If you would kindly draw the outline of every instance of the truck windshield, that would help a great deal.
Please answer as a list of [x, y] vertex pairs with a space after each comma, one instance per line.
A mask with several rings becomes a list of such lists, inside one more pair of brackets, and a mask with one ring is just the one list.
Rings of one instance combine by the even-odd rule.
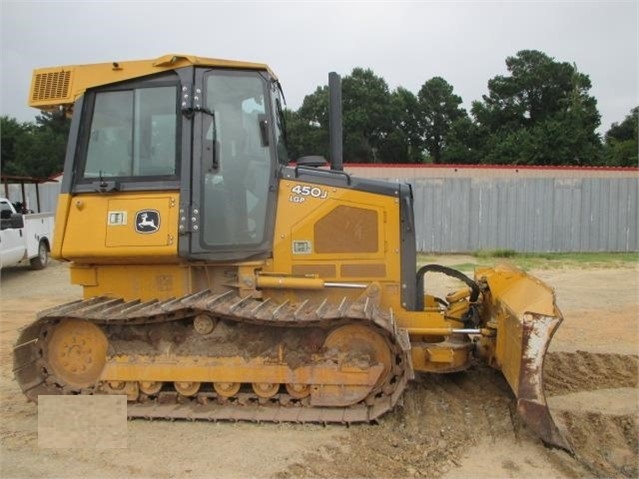
[[214, 142], [216, 164], [202, 164], [201, 188], [202, 194], [201, 202], [204, 218], [202, 236], [203, 248], [231, 245], [258, 245], [264, 241], [269, 185], [269, 175], [272, 163], [268, 129], [270, 123], [267, 119], [269, 98], [266, 80], [258, 72], [219, 70], [205, 74], [205, 93], [206, 107], [212, 114], [210, 123], [204, 130], [204, 142]]
[[83, 178], [163, 176], [176, 175], [176, 164], [177, 90], [175, 86], [150, 87], [116, 91], [96, 92], [95, 97]]

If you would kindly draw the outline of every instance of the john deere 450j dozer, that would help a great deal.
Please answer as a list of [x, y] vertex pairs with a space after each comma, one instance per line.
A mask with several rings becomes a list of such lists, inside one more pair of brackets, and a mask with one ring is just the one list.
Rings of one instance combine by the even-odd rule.
[[[549, 414], [543, 390], [542, 367], [548, 344], [561, 319], [552, 290], [536, 279], [508, 266], [477, 270], [474, 279], [436, 264], [417, 269], [411, 186], [356, 178], [341, 170], [338, 140], [333, 142], [332, 168], [317, 168], [317, 157], [307, 158], [290, 167], [286, 151], [280, 84], [267, 65], [171, 54], [158, 59], [39, 69], [34, 72], [29, 105], [48, 111], [66, 110], [72, 119], [51, 255], [70, 262], [71, 283], [83, 286], [84, 299], [43, 311], [20, 334], [14, 350], [14, 375], [29, 400], [51, 394], [127, 394], [129, 417], [350, 423], [373, 420], [396, 406], [414, 372], [443, 373], [465, 370], [476, 357], [501, 370], [517, 398], [518, 412], [546, 443], [569, 449]], [[423, 293], [426, 273], [451, 275], [466, 284], [442, 299]], [[335, 122], [331, 137], [341, 139], [341, 128]], [[333, 101], [332, 118], [341, 117]], [[332, 98], [340, 98], [339, 89], [332, 88]]]

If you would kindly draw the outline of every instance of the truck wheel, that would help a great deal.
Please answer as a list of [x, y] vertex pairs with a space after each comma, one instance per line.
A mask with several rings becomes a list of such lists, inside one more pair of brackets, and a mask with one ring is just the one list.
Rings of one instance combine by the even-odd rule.
[[44, 241], [40, 241], [38, 248], [38, 255], [30, 260], [31, 269], [36, 270], [40, 270], [46, 267], [48, 263], [48, 247]]

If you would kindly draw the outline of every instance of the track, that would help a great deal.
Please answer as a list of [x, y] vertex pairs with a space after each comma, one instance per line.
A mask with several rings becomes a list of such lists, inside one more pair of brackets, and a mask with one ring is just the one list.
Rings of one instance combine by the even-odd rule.
[[[300, 304], [274, 303], [239, 297], [232, 291], [218, 294], [208, 291], [168, 301], [143, 303], [101, 298], [80, 301], [43, 311], [35, 322], [22, 331], [14, 348], [14, 374], [23, 392], [35, 402], [39, 394], [81, 394], [112, 393], [129, 395], [128, 416], [132, 417], [201, 420], [244, 420], [249, 421], [343, 423], [372, 421], [396, 406], [412, 373], [408, 352], [409, 346], [407, 332], [396, 328], [391, 312], [382, 312], [377, 306], [378, 288], [373, 284], [356, 300], [345, 299], [333, 305], [326, 300], [320, 304], [305, 302]], [[179, 359], [183, 357], [193, 362], [222, 361], [224, 356], [252, 355], [258, 356], [268, 350], [271, 354], [279, 344], [294, 340], [296, 355], [279, 358], [280, 366], [266, 364], [262, 367], [296, 372], [304, 368], [313, 369], [308, 375], [346, 375], [334, 364], [335, 358], [326, 357], [310, 362], [311, 352], [299, 358], [300, 343], [315, 334], [323, 338], [336, 328], [347, 326], [373, 331], [390, 345], [392, 369], [384, 383], [349, 387], [359, 393], [364, 390], [362, 398], [346, 407], [342, 403], [325, 405], [331, 400], [317, 400], [323, 390], [334, 391], [341, 386], [315, 385], [312, 392], [318, 396], [303, 397], [290, 390], [260, 394], [245, 387], [233, 394], [223, 395], [209, 385], [192, 394], [179, 394], [165, 385], [161, 390], [149, 392], [129, 389], [118, 391], [112, 387], [113, 381], [78, 386], [56, 375], [50, 361], [55, 328], [74, 319], [88, 320], [99, 327], [108, 339], [108, 367], [113, 360], [128, 354], [132, 357], [131, 366], [142, 361], [153, 363], [160, 356], [160, 345], [182, 337], [169, 345]], [[213, 356], [207, 355], [211, 344], [193, 331], [193, 320], [204, 312], [216, 319], [216, 328], [229, 330], [235, 344], [225, 343], [222, 348], [228, 350]], [[371, 363], [364, 369], [380, 375], [381, 366]], [[84, 360], [89, 363], [95, 358], [89, 355]]]

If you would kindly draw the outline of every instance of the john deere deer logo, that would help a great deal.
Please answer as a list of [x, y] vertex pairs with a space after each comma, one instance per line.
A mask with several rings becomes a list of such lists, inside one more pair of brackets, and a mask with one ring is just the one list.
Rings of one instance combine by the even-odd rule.
[[136, 232], [144, 234], [154, 233], [159, 230], [160, 222], [160, 213], [156, 210], [143, 210], [136, 213], [135, 228]]

